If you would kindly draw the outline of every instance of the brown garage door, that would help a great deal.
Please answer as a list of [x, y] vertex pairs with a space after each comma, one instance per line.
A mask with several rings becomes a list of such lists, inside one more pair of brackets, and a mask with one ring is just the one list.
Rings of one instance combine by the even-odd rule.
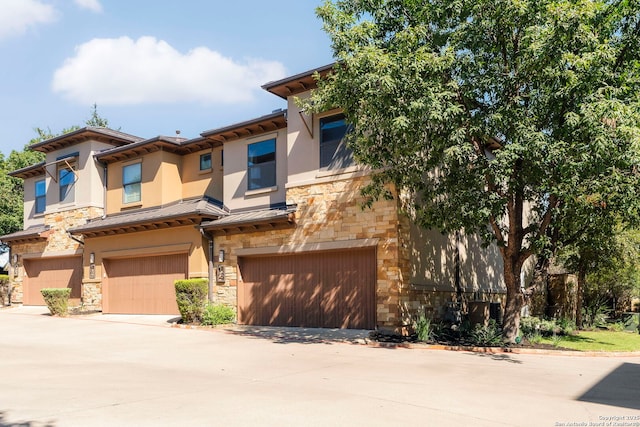
[[63, 258], [49, 258], [28, 260], [24, 260], [24, 266], [26, 275], [23, 290], [23, 304], [28, 305], [46, 305], [40, 292], [42, 288], [71, 288], [71, 293], [70, 298], [81, 298], [82, 272], [82, 257], [65, 257]]
[[373, 329], [375, 325], [375, 299], [376, 265], [375, 247], [345, 251], [319, 252], [303, 254], [239, 258], [239, 264], [242, 281], [238, 290], [238, 320], [240, 324], [282, 326]]
[[179, 314], [176, 301], [174, 284], [175, 280], [187, 278], [187, 254], [181, 254], [169, 255], [120, 259], [110, 259], [104, 260], [105, 271], [107, 276], [106, 285], [103, 291], [103, 312], [108, 313], [135, 314]]

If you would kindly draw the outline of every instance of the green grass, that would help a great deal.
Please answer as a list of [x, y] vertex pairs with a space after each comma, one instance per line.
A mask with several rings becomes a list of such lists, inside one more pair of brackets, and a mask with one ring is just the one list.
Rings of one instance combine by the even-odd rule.
[[576, 335], [558, 337], [554, 342], [553, 337], [543, 338], [541, 343], [574, 350], [583, 351], [629, 352], [630, 351], [640, 351], [640, 335], [636, 332], [592, 331], [581, 331]]

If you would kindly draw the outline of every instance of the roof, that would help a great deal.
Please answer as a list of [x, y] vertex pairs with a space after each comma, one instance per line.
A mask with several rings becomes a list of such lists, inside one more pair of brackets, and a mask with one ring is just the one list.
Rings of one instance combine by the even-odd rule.
[[184, 200], [167, 205], [121, 213], [94, 219], [83, 225], [69, 229], [71, 233], [93, 237], [118, 234], [187, 225], [197, 225], [203, 220], [217, 218], [228, 215], [228, 212], [222, 209], [220, 203], [208, 198]]
[[163, 136], [157, 136], [152, 138], [138, 141], [130, 144], [104, 150], [96, 154], [94, 158], [107, 163], [124, 160], [146, 154], [158, 151], [165, 151], [173, 153], [182, 154], [203, 149], [194, 147], [184, 148], [184, 143], [188, 141], [184, 138]]
[[35, 144], [31, 144], [28, 148], [34, 151], [38, 151], [46, 153], [61, 149], [75, 144], [89, 140], [95, 140], [116, 146], [125, 145], [142, 140], [142, 138], [107, 128], [88, 126]]
[[0, 242], [5, 243], [11, 242], [12, 243], [20, 242], [37, 241], [46, 239], [51, 231], [49, 225], [39, 225], [30, 227], [25, 230], [23, 230], [2, 236], [0, 236]]
[[36, 164], [19, 169], [8, 173], [9, 176], [25, 179], [40, 176], [45, 176], [45, 160]]
[[334, 67], [335, 63], [333, 63], [309, 70], [280, 80], [270, 82], [262, 85], [263, 89], [280, 97], [285, 99], [289, 96], [293, 95], [315, 88], [317, 84], [316, 80], [313, 76], [317, 73], [321, 76], [328, 74]]
[[287, 124], [287, 110], [276, 110], [270, 114], [213, 130], [206, 131], [201, 134], [203, 138], [221, 143], [232, 140], [256, 135], [285, 128]]
[[228, 215], [212, 221], [203, 222], [200, 227], [215, 234], [231, 234], [243, 232], [280, 228], [283, 226], [288, 227], [294, 225], [294, 217], [297, 207], [296, 205], [289, 205], [284, 208], [278, 209], [266, 209], [234, 213]]

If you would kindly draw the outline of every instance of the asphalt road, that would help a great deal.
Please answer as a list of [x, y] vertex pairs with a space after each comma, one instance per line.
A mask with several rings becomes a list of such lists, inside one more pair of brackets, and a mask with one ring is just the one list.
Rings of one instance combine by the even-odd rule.
[[384, 426], [407, 425], [436, 426], [556, 426], [583, 425], [640, 426], [640, 357], [577, 357], [538, 355], [484, 354], [416, 349], [385, 349], [335, 341], [320, 342], [310, 335], [289, 340], [285, 335], [258, 329], [254, 333], [174, 328], [167, 325], [168, 316], [101, 316], [54, 318], [30, 308], [0, 309], [0, 426], [270, 426]]

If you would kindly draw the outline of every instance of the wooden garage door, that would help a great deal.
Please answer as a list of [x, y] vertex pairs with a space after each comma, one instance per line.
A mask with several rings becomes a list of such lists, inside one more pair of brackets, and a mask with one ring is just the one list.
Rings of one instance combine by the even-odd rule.
[[70, 298], [81, 298], [82, 274], [82, 257], [65, 257], [63, 258], [48, 258], [28, 260], [23, 261], [26, 274], [23, 290], [23, 304], [28, 305], [45, 305], [44, 299], [39, 291], [44, 288], [71, 288], [71, 293]]
[[242, 281], [238, 290], [238, 320], [241, 324], [283, 326], [370, 329], [375, 328], [375, 299], [376, 265], [375, 247], [345, 251], [321, 252], [262, 257], [247, 257], [238, 259]]
[[108, 259], [104, 261], [105, 272], [107, 276], [106, 285], [103, 290], [103, 312], [108, 313], [133, 314], [179, 314], [176, 301], [174, 281], [186, 278], [187, 272], [187, 254], [173, 254], [160, 256], [119, 259]]

